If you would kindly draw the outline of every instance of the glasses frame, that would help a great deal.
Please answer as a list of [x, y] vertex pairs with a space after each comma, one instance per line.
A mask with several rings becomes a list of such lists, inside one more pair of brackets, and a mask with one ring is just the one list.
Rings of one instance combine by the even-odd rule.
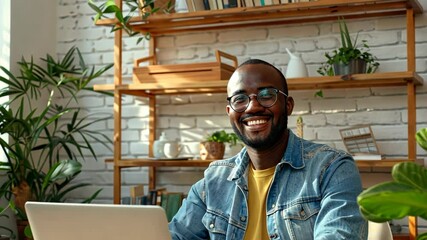
[[[262, 107], [267, 108], [274, 106], [277, 101], [278, 97], [277, 99], [278, 93], [284, 94], [283, 95], [286, 97], [288, 97], [288, 95], [282, 91], [276, 88], [270, 87], [266, 88], [264, 88], [260, 90], [257, 94], [252, 94], [238, 93], [233, 95], [229, 97], [227, 97], [227, 100], [230, 107], [236, 112], [241, 113], [245, 111], [248, 107], [251, 101], [252, 101], [252, 97], [255, 96], [257, 101]], [[260, 103], [258, 99], [259, 93], [260, 92], [266, 89], [268, 90], [270, 89], [275, 91], [276, 97], [275, 101], [269, 106], [265, 106]], [[230, 102], [231, 98], [232, 98], [238, 95], [243, 95], [247, 97], [248, 101], [245, 108], [243, 110], [239, 111], [238, 111], [235, 109], [234, 108]]]

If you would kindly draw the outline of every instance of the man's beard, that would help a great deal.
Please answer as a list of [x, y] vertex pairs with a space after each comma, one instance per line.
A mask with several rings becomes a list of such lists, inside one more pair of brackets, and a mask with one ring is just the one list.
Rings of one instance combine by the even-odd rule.
[[287, 130], [288, 118], [286, 111], [281, 116], [276, 126], [273, 123], [269, 134], [266, 139], [249, 139], [241, 133], [237, 127], [236, 126], [234, 122], [231, 123], [233, 129], [236, 134], [243, 143], [247, 146], [254, 149], [261, 150], [267, 149], [269, 147], [277, 143], [281, 137], [285, 132]]

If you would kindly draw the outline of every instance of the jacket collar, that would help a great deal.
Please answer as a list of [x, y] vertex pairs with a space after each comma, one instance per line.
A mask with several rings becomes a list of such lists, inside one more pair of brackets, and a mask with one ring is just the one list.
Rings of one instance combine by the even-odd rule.
[[[303, 157], [303, 148], [302, 139], [296, 136], [292, 131], [288, 129], [289, 134], [288, 137], [288, 143], [284, 154], [278, 166], [282, 167], [285, 163], [289, 165], [295, 169], [300, 169], [304, 167], [305, 163]], [[246, 147], [244, 147], [240, 152], [240, 153], [235, 156], [234, 155], [235, 161], [236, 166], [229, 175], [228, 180], [232, 181], [241, 178], [245, 173], [248, 169], [248, 166], [250, 166], [250, 162]]]

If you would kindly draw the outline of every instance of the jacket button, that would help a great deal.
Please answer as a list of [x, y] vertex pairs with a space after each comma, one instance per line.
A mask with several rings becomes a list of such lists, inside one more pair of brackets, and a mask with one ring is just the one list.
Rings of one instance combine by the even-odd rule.
[[212, 222], [209, 226], [212, 230], [215, 226]]
[[241, 216], [240, 219], [243, 223], [244, 222], [246, 221], [246, 217], [245, 216]]
[[277, 233], [273, 233], [275, 234], [271, 234], [270, 237], [269, 235], [270, 239], [274, 239], [278, 237]]
[[300, 214], [302, 215], [300, 216], [305, 216], [305, 211], [303, 210], [301, 210]]

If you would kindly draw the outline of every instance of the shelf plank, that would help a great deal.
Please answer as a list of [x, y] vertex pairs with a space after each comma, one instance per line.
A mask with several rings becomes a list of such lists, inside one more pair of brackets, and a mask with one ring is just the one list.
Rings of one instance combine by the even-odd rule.
[[[290, 90], [332, 89], [355, 88], [385, 87], [398, 86], [406, 86], [408, 82], [412, 82], [416, 85], [423, 85], [423, 80], [416, 72], [390, 72], [386, 73], [362, 74], [357, 74], [349, 76], [325, 76], [302, 78], [287, 78], [289, 91]], [[166, 83], [148, 83], [115, 85], [113, 84], [95, 85], [94, 89], [98, 91], [111, 91], [116, 89], [125, 94], [136, 95], [140, 94], [153, 95], [181, 94], [190, 93], [222, 93], [226, 92], [228, 80], [220, 80], [216, 81], [184, 82], [179, 82], [175, 81]]]
[[[207, 167], [214, 160], [172, 160], [174, 159], [168, 160], [162, 160], [142, 159], [133, 158], [131, 159], [122, 159], [115, 165], [122, 168], [133, 167]], [[359, 160], [355, 162], [359, 168], [364, 167], [380, 167], [391, 168], [396, 164], [401, 162], [414, 161], [412, 160], [405, 159], [394, 159], [372, 160]], [[114, 159], [106, 159], [105, 162], [108, 163], [114, 163]]]
[[[174, 159], [168, 160], [158, 160], [146, 159], [140, 158], [142, 159], [138, 159], [132, 158], [134, 159], [122, 159], [117, 162], [119, 163], [114, 165], [122, 168], [129, 167], [206, 167], [213, 161], [211, 160], [172, 160]], [[108, 163], [114, 163], [114, 159], [106, 159], [105, 162]]]
[[[422, 7], [417, 0], [320, 0], [317, 1], [275, 5], [256, 7], [246, 7], [184, 13], [158, 14], [154, 14], [145, 19], [138, 17], [133, 17], [130, 21], [130, 25], [134, 30], [144, 33], [148, 32], [153, 35], [170, 34], [180, 32], [202, 31], [219, 29], [249, 27], [265, 25], [280, 25], [311, 22], [330, 21], [336, 20], [340, 16], [351, 19], [405, 15], [408, 7], [413, 8], [416, 15], [424, 12]], [[114, 19], [101, 19], [96, 22], [97, 25], [104, 26], [112, 26], [118, 22]]]

